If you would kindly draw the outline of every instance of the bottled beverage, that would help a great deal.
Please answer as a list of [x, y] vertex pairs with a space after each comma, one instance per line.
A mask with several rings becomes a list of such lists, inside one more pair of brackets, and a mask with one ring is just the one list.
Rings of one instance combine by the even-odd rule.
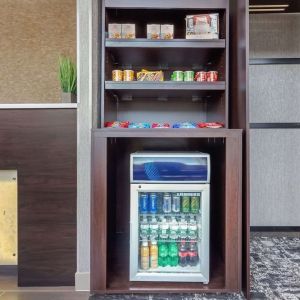
[[153, 269], [158, 267], [158, 250], [157, 241], [151, 241], [150, 252], [150, 267]]
[[174, 240], [178, 239], [179, 233], [179, 225], [175, 217], [172, 217], [170, 225], [169, 235], [170, 239]]
[[190, 197], [188, 196], [183, 196], [181, 200], [181, 209], [183, 213], [189, 213], [190, 211]]
[[164, 267], [168, 265], [169, 263], [168, 251], [168, 247], [166, 243], [162, 243], [159, 245], [158, 252], [158, 265], [162, 267]]
[[156, 193], [151, 193], [149, 197], [149, 212], [154, 214], [157, 213], [157, 206], [158, 198]]
[[149, 225], [147, 217], [142, 217], [140, 223], [140, 235], [141, 239], [146, 240], [148, 239], [149, 231]]
[[164, 193], [163, 198], [163, 212], [166, 213], [171, 213], [172, 209], [172, 198], [170, 193]]
[[191, 240], [193, 240], [197, 239], [198, 235], [198, 227], [197, 223], [196, 218], [192, 218], [189, 223], [188, 226], [188, 238]]
[[182, 267], [186, 267], [188, 264], [188, 253], [186, 245], [186, 242], [185, 241], [181, 241], [179, 251], [179, 265]]
[[156, 193], [157, 195], [157, 212], [159, 213], [163, 213], [163, 194], [161, 193]]
[[198, 249], [196, 242], [191, 242], [190, 245], [188, 253], [189, 261], [189, 265], [192, 266], [196, 266], [198, 263], [199, 262]]
[[192, 196], [191, 198], [190, 205], [190, 209], [191, 213], [199, 213], [200, 207], [200, 197], [198, 196]]
[[158, 239], [159, 230], [159, 226], [156, 218], [153, 216], [150, 221], [149, 228], [149, 235], [151, 240], [155, 240]]
[[161, 223], [160, 224], [159, 228], [160, 230], [160, 238], [163, 239], [168, 239], [169, 237], [169, 224], [165, 218], [163, 218]]
[[180, 211], [180, 196], [174, 195], [173, 194], [172, 201], [172, 211], [175, 213], [179, 213]]
[[181, 218], [180, 220], [179, 227], [179, 236], [181, 239], [185, 239], [187, 238], [187, 234], [188, 226], [187, 222], [185, 218]]
[[140, 213], [144, 214], [148, 213], [149, 203], [149, 195], [146, 193], [141, 193], [139, 199], [139, 201]]
[[143, 241], [141, 247], [140, 251], [141, 261], [141, 269], [146, 270], [150, 269], [149, 268], [149, 250], [148, 243], [147, 241]]
[[169, 262], [170, 266], [177, 266], [178, 264], [178, 250], [177, 243], [175, 242], [173, 242], [169, 244]]

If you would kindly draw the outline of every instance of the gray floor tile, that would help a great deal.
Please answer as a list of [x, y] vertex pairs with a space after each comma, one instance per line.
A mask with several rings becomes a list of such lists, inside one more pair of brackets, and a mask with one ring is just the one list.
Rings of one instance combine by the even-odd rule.
[[5, 292], [1, 297], [0, 295], [0, 300], [88, 300], [89, 298], [89, 293], [73, 292], [27, 292], [21, 291], [23, 292]]

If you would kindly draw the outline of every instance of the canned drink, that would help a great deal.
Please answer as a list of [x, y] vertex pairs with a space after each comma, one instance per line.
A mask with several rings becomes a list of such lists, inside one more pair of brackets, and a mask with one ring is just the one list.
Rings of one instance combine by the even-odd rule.
[[121, 70], [113, 70], [112, 73], [112, 80], [115, 81], [123, 81], [123, 71]]
[[149, 195], [146, 193], [141, 193], [139, 201], [140, 207], [140, 213], [148, 213], [149, 203]]
[[218, 72], [216, 71], [208, 71], [206, 77], [207, 75], [207, 81], [209, 82], [213, 82], [218, 81]]
[[157, 213], [158, 203], [158, 198], [156, 193], [151, 193], [149, 199], [149, 212], [151, 213], [155, 213], [153, 214]]
[[191, 198], [190, 209], [192, 213], [198, 213], [200, 209], [200, 197], [198, 196], [192, 196]]
[[134, 81], [134, 71], [132, 70], [124, 70], [123, 73], [123, 81]]
[[188, 82], [193, 81], [194, 81], [194, 71], [185, 71], [184, 74], [184, 81]]
[[181, 204], [182, 212], [185, 213], [189, 213], [190, 211], [190, 197], [188, 196], [183, 196], [182, 199]]
[[179, 213], [180, 211], [180, 196], [173, 195], [172, 200], [172, 211], [176, 213]]
[[174, 81], [183, 81], [184, 79], [184, 75], [183, 71], [174, 71], [171, 76], [171, 80]]
[[166, 213], [171, 213], [172, 209], [172, 198], [170, 193], [164, 193], [163, 198], [163, 212]]
[[207, 81], [207, 72], [203, 71], [200, 71], [196, 73], [195, 78], [196, 81], [201, 82]]

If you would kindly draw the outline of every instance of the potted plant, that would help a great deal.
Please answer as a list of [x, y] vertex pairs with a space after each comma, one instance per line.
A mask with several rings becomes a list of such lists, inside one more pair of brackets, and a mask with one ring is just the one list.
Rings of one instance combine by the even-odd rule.
[[77, 75], [76, 66], [69, 57], [61, 56], [59, 59], [59, 78], [62, 92], [61, 94], [62, 102], [65, 103], [76, 103], [77, 101], [76, 93], [77, 91]]

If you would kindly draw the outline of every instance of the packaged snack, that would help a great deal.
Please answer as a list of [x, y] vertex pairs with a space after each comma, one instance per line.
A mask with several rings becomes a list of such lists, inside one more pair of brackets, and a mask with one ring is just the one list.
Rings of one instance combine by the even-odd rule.
[[200, 71], [196, 73], [195, 78], [196, 81], [201, 82], [207, 81], [207, 72], [203, 71]]
[[186, 16], [186, 39], [219, 39], [219, 16], [218, 12], [213, 14], [208, 14], [190, 15]]
[[174, 71], [171, 76], [171, 81], [183, 81], [184, 79], [184, 72], [182, 71]]
[[122, 24], [122, 38], [125, 39], [135, 39], [136, 35], [136, 33], [135, 24]]
[[115, 121], [111, 122], [105, 122], [105, 127], [112, 128], [128, 128], [129, 124], [129, 122], [127, 121]]
[[114, 39], [121, 39], [122, 35], [122, 26], [123, 25], [114, 23], [112, 24], [108, 24], [108, 28], [109, 38]]
[[164, 73], [161, 71], [148, 71], [143, 69], [142, 71], [137, 73], [137, 81], [164, 81]]
[[124, 70], [123, 73], [123, 81], [134, 81], [134, 71], [132, 70]]
[[161, 24], [161, 30], [160, 28], [161, 34], [161, 39], [165, 39], [169, 40], [170, 39], [174, 39], [174, 25], [167, 24], [163, 24], [162, 26]]
[[161, 26], [158, 24], [147, 24], [147, 39], [160, 39], [161, 33]]
[[152, 126], [152, 128], [170, 128], [170, 124], [166, 123], [153, 123]]
[[207, 76], [206, 74], [207, 80], [209, 82], [213, 82], [218, 81], [218, 72], [216, 71], [211, 71], [207, 72]]
[[150, 128], [150, 123], [137, 123], [131, 122], [133, 123], [130, 123], [128, 128], [140, 128], [138, 129], [145, 128]]
[[199, 128], [222, 128], [224, 127], [224, 123], [218, 122], [201, 122], [203, 123], [198, 123], [197, 126]]
[[123, 81], [123, 71], [121, 70], [113, 70], [112, 73], [112, 80], [115, 81]]
[[189, 82], [194, 81], [194, 71], [185, 71], [184, 74], [184, 80], [185, 82]]
[[197, 128], [197, 127], [196, 123], [192, 122], [182, 122], [178, 123], [175, 123], [173, 126], [173, 128]]

